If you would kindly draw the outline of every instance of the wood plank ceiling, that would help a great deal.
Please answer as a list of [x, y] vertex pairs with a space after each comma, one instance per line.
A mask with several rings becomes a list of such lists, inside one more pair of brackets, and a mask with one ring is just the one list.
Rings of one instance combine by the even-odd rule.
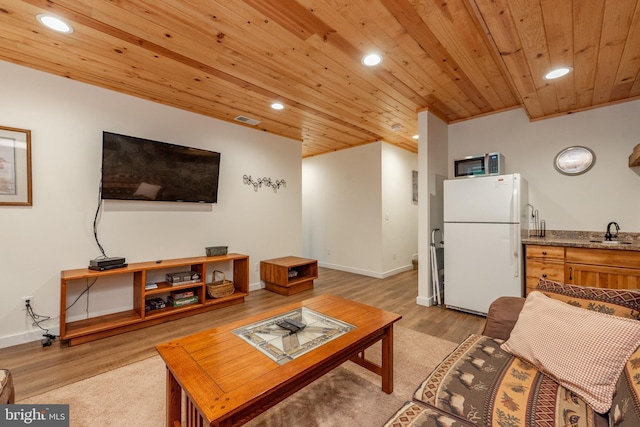
[[[381, 140], [417, 153], [417, 112], [427, 109], [449, 123], [522, 106], [532, 121], [640, 97], [640, 0], [135, 0], [0, 0], [0, 59], [234, 123], [238, 115], [261, 121], [256, 125], [245, 125], [301, 141], [303, 158]], [[56, 33], [39, 25], [35, 16], [46, 11], [66, 19], [75, 31], [69, 35]], [[561, 65], [572, 67], [574, 72], [556, 81], [544, 80], [543, 75], [552, 68]], [[364, 67], [360, 57], [371, 50], [383, 54], [383, 62], [375, 67]], [[274, 100], [284, 103], [285, 109], [277, 112], [269, 107]]]

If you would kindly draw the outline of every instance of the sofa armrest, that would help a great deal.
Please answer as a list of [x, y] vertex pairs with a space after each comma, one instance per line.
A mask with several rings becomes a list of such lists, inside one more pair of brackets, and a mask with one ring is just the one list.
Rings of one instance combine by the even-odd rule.
[[485, 327], [481, 334], [492, 337], [507, 340], [516, 322], [524, 304], [526, 298], [516, 297], [511, 297], [505, 296], [497, 299], [490, 305], [487, 316]]
[[12, 376], [10, 370], [0, 369], [0, 404], [13, 404], [15, 401], [15, 393]]

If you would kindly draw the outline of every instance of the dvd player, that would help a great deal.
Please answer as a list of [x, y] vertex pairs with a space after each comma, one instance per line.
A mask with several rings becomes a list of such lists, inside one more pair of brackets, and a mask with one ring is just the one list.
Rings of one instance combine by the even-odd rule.
[[95, 267], [106, 267], [114, 265], [120, 265], [125, 264], [126, 260], [122, 257], [107, 257], [103, 258], [95, 259], [90, 260], [90, 264], [88, 265]]
[[123, 263], [121, 264], [117, 264], [102, 266], [97, 266], [91, 265], [88, 267], [90, 270], [101, 271], [109, 270], [127, 267], [128, 265], [127, 263]]

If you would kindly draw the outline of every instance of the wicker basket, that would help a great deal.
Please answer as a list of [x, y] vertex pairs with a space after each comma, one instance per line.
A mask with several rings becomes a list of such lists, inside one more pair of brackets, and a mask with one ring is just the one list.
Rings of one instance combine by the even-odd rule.
[[[207, 293], [210, 298], [220, 298], [225, 297], [234, 293], [235, 291], [233, 281], [226, 279], [224, 272], [217, 270], [213, 270], [213, 282], [207, 284]], [[220, 280], [216, 280], [216, 274], [221, 275], [222, 279]]]

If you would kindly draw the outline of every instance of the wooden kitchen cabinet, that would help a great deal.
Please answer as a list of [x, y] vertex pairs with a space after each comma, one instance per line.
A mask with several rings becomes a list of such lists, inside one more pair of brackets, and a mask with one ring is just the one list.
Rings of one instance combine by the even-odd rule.
[[526, 245], [526, 263], [525, 267], [526, 273], [526, 296], [530, 292], [535, 289], [541, 278], [547, 279], [560, 282], [564, 282], [565, 268], [565, 248], [557, 246], [533, 245]]
[[618, 289], [640, 289], [640, 253], [635, 251], [579, 248], [567, 248], [566, 252], [565, 277], [565, 282], [571, 284], [594, 287]]
[[593, 287], [620, 289], [640, 289], [640, 252], [636, 251], [577, 247], [566, 247], [526, 244], [526, 294], [535, 289], [540, 279], [543, 278], [563, 283]]

